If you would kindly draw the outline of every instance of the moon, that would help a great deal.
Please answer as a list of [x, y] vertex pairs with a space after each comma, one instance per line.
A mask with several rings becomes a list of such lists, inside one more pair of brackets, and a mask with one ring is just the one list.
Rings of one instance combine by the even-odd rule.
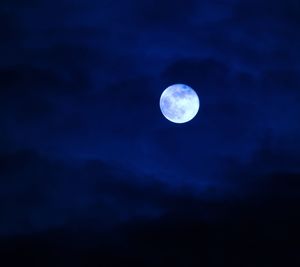
[[190, 87], [184, 84], [174, 84], [165, 89], [162, 94], [160, 98], [160, 107], [161, 111], [165, 118], [174, 123], [185, 123], [193, 119], [199, 111], [200, 103], [198, 96], [194, 90]]

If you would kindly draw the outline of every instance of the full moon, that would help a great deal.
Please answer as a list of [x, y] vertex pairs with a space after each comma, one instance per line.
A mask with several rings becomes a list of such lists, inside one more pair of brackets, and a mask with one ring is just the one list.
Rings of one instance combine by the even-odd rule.
[[160, 108], [163, 115], [170, 121], [176, 123], [185, 123], [191, 120], [195, 117], [198, 112], [200, 106], [200, 102], [198, 97], [195, 91], [190, 87], [186, 85], [182, 84], [174, 84], [165, 89], [162, 94], [160, 98]]

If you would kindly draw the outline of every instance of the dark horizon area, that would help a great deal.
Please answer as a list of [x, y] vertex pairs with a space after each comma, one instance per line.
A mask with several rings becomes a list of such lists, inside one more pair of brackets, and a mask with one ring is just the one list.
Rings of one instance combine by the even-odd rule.
[[[277, 1], [240, 0], [184, 1], [180, 0], [170, 1], [134, 0], [123, 1], [63, 0], [5, 0], [0, 3], [0, 110], [0, 266], [91, 267], [128, 266], [237, 267], [300, 266], [300, 123], [300, 2], [295, 0]], [[182, 124], [176, 124], [166, 120], [160, 110], [159, 101], [162, 92], [169, 86], [178, 83], [190, 85], [200, 98], [200, 110], [192, 121]]]

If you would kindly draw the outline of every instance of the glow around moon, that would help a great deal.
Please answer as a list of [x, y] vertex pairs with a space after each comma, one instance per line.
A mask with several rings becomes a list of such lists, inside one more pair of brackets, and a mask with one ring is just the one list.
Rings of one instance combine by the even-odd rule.
[[198, 112], [200, 106], [200, 102], [198, 97], [195, 91], [190, 87], [186, 85], [182, 84], [176, 84], [172, 85], [165, 89], [160, 98], [160, 107], [161, 111], [166, 118], [170, 121], [176, 123], [183, 123], [187, 122], [191, 120], [195, 117]]

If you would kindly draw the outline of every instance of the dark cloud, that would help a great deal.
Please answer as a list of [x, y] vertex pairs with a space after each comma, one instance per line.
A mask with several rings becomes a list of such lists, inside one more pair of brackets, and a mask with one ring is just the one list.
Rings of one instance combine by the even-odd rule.
[[[34, 264], [41, 261], [45, 261], [46, 266], [63, 266], [68, 262], [75, 266], [88, 266], [111, 265], [116, 266], [127, 264], [134, 266], [163, 266], [167, 264], [175, 266], [197, 266], [201, 265], [212, 266], [219, 264], [226, 266], [237, 266], [253, 264], [257, 266], [264, 266], [268, 264], [275, 266], [288, 262], [292, 264], [300, 262], [295, 244], [299, 237], [297, 229], [299, 222], [297, 214], [298, 195], [283, 197], [282, 190], [274, 191], [280, 188], [283, 179], [293, 179], [292, 187], [299, 187], [299, 175], [290, 175], [282, 173], [272, 176], [272, 182], [261, 189], [261, 194], [257, 196], [256, 201], [250, 203], [244, 200], [215, 203], [195, 202], [193, 208], [190, 201], [185, 202], [188, 208], [181, 210], [174, 206], [174, 210], [159, 218], [151, 219], [140, 218], [114, 228], [112, 232], [98, 232], [88, 231], [82, 225], [63, 227], [35, 234], [29, 238], [26, 236], [1, 239], [0, 243], [4, 259], [15, 255], [19, 255], [10, 259], [12, 264], [16, 265], [20, 261], [27, 264]], [[197, 216], [195, 211], [203, 206], [210, 209], [223, 210], [223, 218], [216, 220], [207, 220]], [[275, 198], [278, 205], [274, 206]], [[286, 188], [288, 193], [290, 189]]]
[[226, 88], [228, 88], [229, 73], [230, 71], [226, 65], [212, 58], [206, 59], [183, 59], [176, 62], [167, 68], [161, 76], [166, 79], [168, 83], [172, 82], [176, 83], [177, 82], [188, 83], [196, 87], [203, 88], [203, 90], [210, 90], [208, 89], [218, 90], [220, 94], [225, 91]]
[[287, 24], [291, 26], [296, 26], [300, 22], [297, 13], [299, 11], [300, 7], [298, 2], [294, 0], [289, 0], [284, 3], [280, 1], [272, 1], [272, 7], [270, 10], [270, 1], [261, 2], [259, 1], [251, 1], [237, 2], [235, 12], [240, 15], [240, 19], [245, 20], [257, 20], [255, 21], [264, 20], [271, 20], [276, 23], [280, 23]]
[[18, 18], [14, 15], [16, 14], [11, 14], [8, 12], [2, 11], [0, 14], [1, 14], [1, 18], [0, 22], [1, 24], [0, 31], [2, 38], [1, 37], [2, 47], [4, 43], [5, 44], [13, 44], [13, 42], [14, 42], [18, 43], [21, 39], [23, 35], [22, 34], [22, 29], [20, 25], [20, 21], [18, 21]]
[[12, 94], [17, 97], [19, 92], [21, 97], [23, 92], [23, 94], [29, 94], [33, 91], [41, 91], [41, 88], [51, 86], [55, 87], [56, 86], [63, 86], [62, 80], [53, 73], [49, 71], [38, 68], [33, 67], [29, 65], [19, 65], [13, 67], [9, 69], [3, 69], [1, 72], [1, 78], [2, 86], [6, 89], [8, 94]]
[[[182, 204], [193, 203], [193, 198], [187, 195], [192, 189], [188, 187], [175, 191], [168, 185], [155, 178], [133, 173], [119, 166], [105, 163], [99, 160], [88, 160], [75, 163], [47, 158], [30, 150], [9, 152], [0, 156], [1, 188], [1, 212], [4, 216], [1, 225], [1, 233], [12, 234], [34, 232], [38, 229], [45, 229], [63, 225], [69, 221], [75, 221], [86, 213], [86, 220], [90, 219], [90, 224], [97, 222], [102, 225], [112, 225], [136, 216], [152, 216], [164, 210], [185, 208]], [[23, 212], [11, 212], [15, 210]]]
[[[298, 146], [295, 147], [293, 139], [279, 138], [273, 135], [271, 130], [261, 140], [256, 142], [257, 147], [248, 159], [247, 161], [226, 157], [221, 164], [223, 167], [223, 174], [228, 173], [225, 175], [227, 181], [231, 180], [239, 188], [247, 188], [248, 193], [246, 191], [240, 194], [247, 195], [249, 193], [253, 195], [257, 193], [269, 197], [272, 195], [276, 195], [276, 197], [286, 199], [293, 198], [295, 196], [299, 186], [297, 179], [300, 169]], [[292, 184], [294, 184], [294, 188], [290, 188]]]
[[177, 1], [167, 1], [163, 2], [145, 1], [136, 1], [134, 5], [135, 14], [135, 18], [137, 21], [137, 23], [150, 27], [156, 26], [161, 27], [176, 27], [181, 28], [181, 24], [187, 23], [190, 19], [195, 13], [195, 9], [197, 5], [196, 1], [185, 1], [179, 0]]
[[30, 95], [34, 97], [37, 94], [52, 94], [56, 95], [73, 94], [90, 90], [91, 88], [87, 74], [88, 69], [89, 69], [97, 59], [98, 65], [101, 64], [101, 58], [97, 58], [95, 53], [85, 47], [75, 46], [64, 44], [62, 45], [56, 45], [49, 48], [34, 52], [29, 59], [22, 63], [11, 66], [2, 67], [0, 71], [0, 79], [3, 90], [1, 92], [2, 95], [6, 94], [17, 98], [26, 95]]
[[285, 92], [293, 91], [297, 91], [300, 85], [300, 79], [298, 73], [298, 71], [294, 69], [274, 69], [276, 70], [269, 69], [262, 73], [261, 84], [262, 88], [265, 90], [271, 89], [273, 93], [277, 91], [275, 90], [281, 90]]

